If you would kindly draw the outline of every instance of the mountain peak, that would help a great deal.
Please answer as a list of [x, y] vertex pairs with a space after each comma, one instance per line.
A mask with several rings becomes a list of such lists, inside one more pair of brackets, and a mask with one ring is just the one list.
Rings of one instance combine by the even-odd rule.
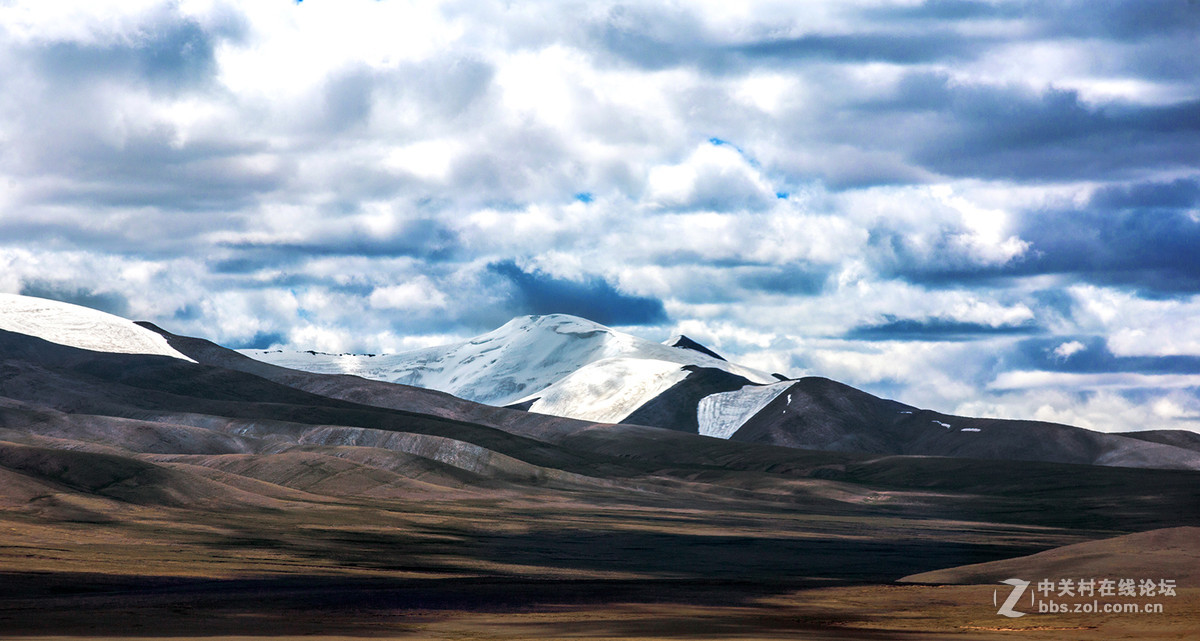
[[599, 332], [613, 333], [610, 328], [584, 318], [562, 313], [518, 316], [514, 318], [493, 333], [503, 333], [511, 331], [551, 330], [561, 334]]
[[673, 337], [664, 342], [666, 345], [683, 349], [689, 349], [723, 361], [727, 360], [722, 356], [696, 341], [684, 335], [680, 334]]
[[631, 335], [570, 314], [518, 316], [497, 329], [461, 342], [381, 357], [366, 363], [365, 359], [321, 357], [317, 355], [250, 353], [254, 358], [282, 366], [329, 373], [339, 372], [443, 391], [465, 399], [500, 406], [529, 403], [532, 411], [615, 423], [657, 394], [686, 378], [697, 368], [719, 369], [750, 382], [767, 383], [774, 380], [767, 374], [733, 364], [687, 338], [688, 350]]

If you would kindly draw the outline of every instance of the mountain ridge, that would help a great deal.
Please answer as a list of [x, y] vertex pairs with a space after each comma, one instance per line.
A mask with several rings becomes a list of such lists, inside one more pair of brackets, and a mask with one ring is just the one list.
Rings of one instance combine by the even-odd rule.
[[[460, 343], [399, 355], [370, 358], [373, 369], [363, 373], [409, 384], [426, 382], [421, 370], [435, 372], [428, 382], [460, 380], [460, 387], [444, 385], [447, 389], [487, 389], [484, 398], [498, 397], [509, 408], [599, 423], [634, 423], [726, 439], [813, 450], [895, 455], [923, 455], [1200, 470], [1200, 446], [1187, 436], [1167, 433], [1142, 437], [1102, 433], [1066, 425], [1023, 420], [959, 417], [884, 399], [820, 376], [787, 379], [739, 367], [696, 342], [675, 337], [661, 345], [620, 333], [593, 322], [566, 315], [518, 317], [498, 329]], [[346, 363], [344, 355], [326, 359], [308, 352], [296, 361], [273, 353], [243, 351], [251, 356], [302, 368], [312, 362], [314, 370], [337, 370]], [[485, 378], [491, 370], [511, 377], [486, 388]]]

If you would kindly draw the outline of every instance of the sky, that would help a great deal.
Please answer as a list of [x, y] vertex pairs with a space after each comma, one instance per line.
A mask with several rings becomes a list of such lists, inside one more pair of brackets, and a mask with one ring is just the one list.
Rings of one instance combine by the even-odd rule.
[[475, 336], [522, 314], [569, 312], [657, 341], [681, 332], [741, 363], [790, 376], [821, 375], [909, 404], [951, 413], [1055, 421], [1106, 431], [1181, 428], [1200, 431], [1200, 143], [1200, 4], [1193, 0], [598, 2], [402, 2], [390, 0], [103, 0], [69, 1], [0, 0], [0, 290], [74, 302], [239, 348], [277, 347], [340, 352], [398, 352]]

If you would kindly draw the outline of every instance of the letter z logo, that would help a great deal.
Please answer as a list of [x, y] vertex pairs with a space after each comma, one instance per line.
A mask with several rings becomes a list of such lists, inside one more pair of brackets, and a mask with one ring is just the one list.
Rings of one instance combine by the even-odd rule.
[[[1000, 582], [1014, 587], [1008, 597], [999, 608], [997, 613], [1004, 616], [1014, 618], [1023, 616], [1027, 613], [1016, 611], [1013, 608], [1029, 586], [1029, 581], [1013, 578]], [[994, 606], [996, 603], [998, 591], [994, 591]]]

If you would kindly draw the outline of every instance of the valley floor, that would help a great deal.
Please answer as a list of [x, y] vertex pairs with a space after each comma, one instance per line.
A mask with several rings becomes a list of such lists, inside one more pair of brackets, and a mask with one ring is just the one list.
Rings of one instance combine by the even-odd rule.
[[254, 638], [541, 639], [970, 639], [1185, 638], [1200, 625], [1200, 590], [1186, 589], [1158, 615], [1039, 615], [1009, 620], [996, 615], [991, 586], [892, 585], [898, 577], [919, 571], [1012, 557], [1096, 537], [1100, 533], [1058, 528], [898, 516], [816, 513], [802, 506], [765, 508], [729, 500], [672, 507], [651, 496], [635, 502], [602, 493], [576, 497], [550, 494], [474, 500], [293, 501], [281, 508], [206, 510], [129, 505], [106, 518], [94, 518], [78, 495], [46, 498], [41, 508], [0, 511], [0, 638]]

